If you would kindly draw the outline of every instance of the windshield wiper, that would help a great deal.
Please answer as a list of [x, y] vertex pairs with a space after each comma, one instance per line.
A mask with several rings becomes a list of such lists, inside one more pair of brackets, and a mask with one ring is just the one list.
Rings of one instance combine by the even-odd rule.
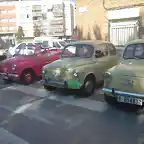
[[142, 58], [140, 58], [136, 57], [132, 57], [135, 59], [137, 60]]

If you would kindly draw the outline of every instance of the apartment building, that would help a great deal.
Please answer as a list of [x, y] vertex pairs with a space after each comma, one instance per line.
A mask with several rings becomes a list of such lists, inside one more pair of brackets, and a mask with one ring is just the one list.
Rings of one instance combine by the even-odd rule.
[[34, 31], [35, 27], [36, 27], [40, 28], [41, 26], [41, 17], [42, 19], [41, 10], [41, 3], [38, 1], [32, 2], [34, 1], [18, 1], [20, 2], [16, 2], [16, 21], [17, 27], [20, 26], [22, 26], [24, 31], [25, 37], [33, 37], [34, 35]]
[[17, 32], [17, 28], [20, 26], [22, 26], [24, 31], [25, 37], [33, 37], [34, 35], [33, 36], [35, 26], [39, 26], [37, 27], [40, 28], [41, 14], [41, 2], [39, 1], [8, 1], [6, 2], [0, 2], [0, 36], [6, 38], [7, 40], [8, 36], [10, 38], [14, 38], [15, 33]]
[[118, 46], [122, 46], [126, 44], [128, 41], [144, 36], [144, 27], [143, 29], [144, 21], [144, 4], [143, 0], [124, 0], [119, 1], [115, 0], [90, 0], [92, 1], [86, 0], [77, 0], [76, 3], [76, 24], [78, 27], [78, 33], [81, 39], [104, 39], [109, 40]]
[[43, 22], [43, 26], [45, 34], [45, 35], [50, 36], [68, 37], [72, 35], [73, 30], [74, 26], [74, 4], [73, 6], [71, 0], [56, 0], [54, 1], [42, 0], [42, 6]]

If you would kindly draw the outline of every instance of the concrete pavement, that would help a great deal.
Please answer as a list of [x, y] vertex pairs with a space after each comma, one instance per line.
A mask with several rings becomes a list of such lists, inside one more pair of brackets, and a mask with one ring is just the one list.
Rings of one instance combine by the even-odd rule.
[[16, 144], [18, 143], [41, 144], [97, 144], [95, 143], [102, 144], [142, 144], [144, 136], [144, 119], [143, 114], [139, 115], [135, 113], [131, 113], [124, 110], [114, 108], [107, 105], [103, 100], [103, 96], [101, 90], [97, 90], [93, 96], [89, 98], [74, 97], [74, 93], [61, 93], [57, 91], [55, 92], [48, 92], [43, 89], [39, 83], [28, 86], [16, 85], [9, 85], [1, 87], [0, 93], [0, 141], [1, 139], [6, 143], [11, 135], [12, 142]]

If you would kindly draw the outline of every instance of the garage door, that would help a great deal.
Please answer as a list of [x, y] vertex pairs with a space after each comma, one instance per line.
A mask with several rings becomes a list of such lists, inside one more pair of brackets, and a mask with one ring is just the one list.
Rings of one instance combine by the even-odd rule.
[[109, 33], [110, 31], [109, 37], [110, 35], [110, 40], [114, 45], [119, 46], [124, 46], [126, 43], [139, 37], [139, 25], [138, 21], [129, 21], [125, 22], [112, 22], [111, 21], [110, 26]]

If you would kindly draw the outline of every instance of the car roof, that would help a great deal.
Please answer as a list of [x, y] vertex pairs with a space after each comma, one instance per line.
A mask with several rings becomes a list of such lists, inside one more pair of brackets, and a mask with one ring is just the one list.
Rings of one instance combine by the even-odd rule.
[[108, 41], [98, 40], [84, 40], [82, 41], [78, 41], [70, 43], [69, 45], [74, 44], [90, 44], [94, 46], [101, 44], [108, 43], [112, 43]]
[[144, 39], [136, 39], [131, 41], [126, 45], [135, 44], [144, 43]]

